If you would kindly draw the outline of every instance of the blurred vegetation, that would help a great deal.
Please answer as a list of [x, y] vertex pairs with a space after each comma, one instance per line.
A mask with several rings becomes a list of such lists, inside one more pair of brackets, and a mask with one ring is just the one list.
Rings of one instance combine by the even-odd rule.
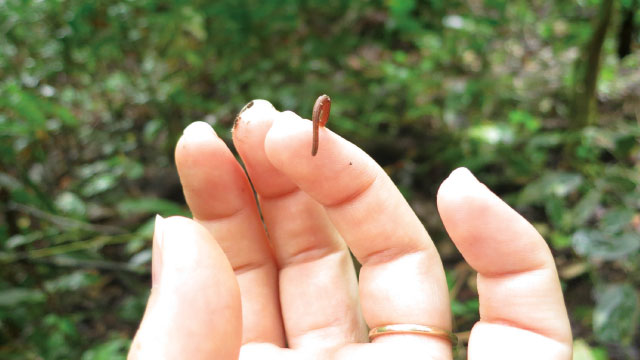
[[448, 241], [433, 204], [437, 187], [453, 168], [465, 165], [537, 226], [552, 248], [559, 269], [575, 337], [576, 359], [640, 359], [639, 309], [640, 261], [640, 2], [636, 0], [523, 1], [489, 0], [450, 1], [246, 0], [192, 1], [166, 0], [0, 0], [0, 339], [0, 359], [123, 359], [148, 297], [150, 249], [153, 215], [188, 215], [173, 163], [173, 147], [184, 126], [195, 120], [208, 121], [231, 146], [229, 129], [237, 111], [252, 98], [266, 98], [280, 109], [289, 109], [307, 117], [318, 94], [329, 93], [334, 101], [329, 126], [370, 153], [392, 176], [432, 234], [442, 254], [450, 283], [456, 327], [463, 339], [478, 317], [475, 276]]

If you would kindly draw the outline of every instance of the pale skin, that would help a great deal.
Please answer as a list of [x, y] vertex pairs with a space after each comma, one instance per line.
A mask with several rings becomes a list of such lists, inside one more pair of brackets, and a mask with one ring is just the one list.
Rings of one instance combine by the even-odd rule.
[[[450, 330], [452, 325], [447, 285], [440, 256], [424, 227], [384, 170], [359, 148], [326, 128], [319, 128], [321, 145], [315, 157], [310, 154], [312, 123], [291, 112], [279, 112], [267, 101], [257, 100], [240, 114], [232, 138], [246, 169], [247, 175], [226, 145], [207, 124], [198, 122], [187, 127], [176, 148], [176, 163], [185, 195], [194, 219], [175, 217], [157, 220], [153, 246], [153, 285], [147, 308], [128, 357], [134, 359], [452, 359], [451, 344], [444, 338], [422, 335], [395, 334], [380, 336], [368, 343], [367, 328], [400, 323], [422, 324]], [[460, 167], [441, 183], [437, 198], [438, 209], [448, 234], [469, 265], [478, 272], [477, 282], [480, 301], [480, 321], [472, 328], [468, 346], [468, 359], [572, 359], [572, 335], [554, 261], [547, 244], [532, 225], [490, 191], [467, 170]], [[363, 266], [357, 280], [348, 248]], [[257, 192], [257, 204], [250, 184]]]

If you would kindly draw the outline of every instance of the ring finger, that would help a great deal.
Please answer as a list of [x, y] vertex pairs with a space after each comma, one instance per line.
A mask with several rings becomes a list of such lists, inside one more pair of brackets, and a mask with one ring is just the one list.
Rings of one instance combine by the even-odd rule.
[[[447, 330], [451, 329], [450, 309], [447, 286], [441, 261], [433, 243], [423, 226], [401, 194], [381, 167], [360, 149], [326, 129], [320, 129], [321, 146], [317, 156], [313, 160], [309, 154], [311, 122], [284, 116], [277, 118], [267, 134], [264, 147], [269, 162], [308, 195], [322, 205], [329, 219], [362, 265], [359, 286], [363, 315], [370, 328], [391, 324], [408, 323], [432, 326]], [[395, 348], [411, 348], [418, 354], [429, 354], [438, 358], [451, 358], [451, 345], [444, 339], [437, 337], [402, 334], [393, 334], [374, 338], [373, 342], [391, 345]]]

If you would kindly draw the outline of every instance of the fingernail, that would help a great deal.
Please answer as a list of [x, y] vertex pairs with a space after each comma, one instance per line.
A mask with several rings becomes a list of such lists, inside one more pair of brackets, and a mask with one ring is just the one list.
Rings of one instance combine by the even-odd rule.
[[163, 226], [164, 218], [157, 214], [155, 220], [154, 231], [152, 249], [152, 288], [158, 285], [160, 281], [161, 274], [162, 268], [162, 250], [164, 239], [164, 232]]
[[463, 167], [459, 167], [453, 171], [452, 172], [449, 176], [449, 178], [454, 179], [457, 181], [461, 182], [472, 183], [476, 183], [480, 182], [477, 179], [467, 168]]
[[[267, 112], [276, 110], [273, 105], [269, 102], [265, 100], [259, 99], [254, 99], [246, 104], [239, 112], [236, 116], [232, 130], [235, 131], [240, 124], [248, 115], [254, 117], [259, 114], [263, 115]], [[250, 115], [248, 113], [248, 109], [252, 109], [252, 114]]]
[[183, 136], [194, 139], [209, 139], [212, 137], [218, 137], [215, 131], [208, 123], [201, 121], [197, 121], [192, 123], [185, 128], [183, 132]]

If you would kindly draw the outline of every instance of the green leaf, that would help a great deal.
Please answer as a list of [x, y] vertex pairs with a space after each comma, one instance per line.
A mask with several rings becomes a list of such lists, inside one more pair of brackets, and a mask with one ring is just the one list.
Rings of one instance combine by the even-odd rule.
[[33, 131], [40, 129], [44, 129], [46, 119], [45, 114], [41, 111], [41, 107], [39, 103], [38, 98], [24, 91], [15, 84], [9, 84], [6, 89], [6, 94], [1, 97], [6, 97], [4, 100], [0, 100], [0, 105], [5, 104], [10, 108], [21, 118], [27, 121]]
[[567, 248], [571, 246], [571, 237], [559, 232], [553, 232], [549, 238], [554, 250], [561, 250]]
[[596, 360], [596, 359], [592, 352], [590, 347], [587, 342], [582, 339], [576, 339], [573, 344], [573, 360]]
[[164, 125], [162, 121], [158, 119], [152, 119], [145, 123], [143, 131], [143, 138], [146, 143], [151, 143], [155, 140], [162, 129]]
[[60, 119], [62, 123], [68, 126], [75, 127], [79, 125], [79, 120], [66, 108], [62, 106], [55, 104], [50, 104], [49, 110], [52, 115]]
[[135, 323], [139, 322], [143, 315], [147, 304], [147, 296], [135, 296], [131, 295], [124, 298], [118, 307], [117, 312], [119, 318], [128, 321], [135, 322]]
[[590, 146], [594, 146], [605, 149], [610, 151], [615, 149], [616, 138], [617, 134], [610, 130], [599, 127], [588, 127], [583, 130], [583, 140]]
[[44, 301], [46, 297], [44, 293], [38, 289], [18, 288], [10, 288], [6, 289], [0, 290], [0, 307], [14, 307], [26, 304], [40, 303]]
[[545, 202], [545, 211], [548, 217], [555, 228], [567, 231], [570, 226], [569, 212], [567, 210], [566, 205], [564, 199], [558, 197], [548, 196]]
[[535, 148], [551, 148], [556, 147], [562, 144], [565, 139], [564, 135], [560, 133], [554, 132], [540, 132], [531, 137], [527, 145], [527, 146]]
[[11, 175], [3, 172], [0, 172], [0, 187], [4, 187], [11, 191], [12, 191], [25, 188], [24, 187], [24, 185], [17, 179]]
[[626, 233], [619, 235], [614, 235], [606, 234], [598, 230], [588, 229], [581, 229], [573, 234], [572, 238], [573, 248], [579, 255], [588, 257], [595, 260], [615, 260], [627, 256], [636, 251], [640, 248], [640, 234], [634, 232]]
[[634, 287], [628, 284], [612, 284], [600, 289], [596, 295], [596, 304], [593, 315], [593, 322], [594, 332], [596, 339], [604, 343], [629, 344], [637, 328], [639, 311], [638, 296]]
[[542, 125], [540, 120], [531, 114], [525, 111], [519, 110], [515, 110], [510, 112], [508, 116], [509, 122], [515, 125], [520, 125], [524, 126], [528, 130], [534, 132], [538, 130]]
[[49, 280], [44, 283], [44, 288], [49, 292], [75, 291], [92, 285], [97, 283], [100, 278], [97, 274], [88, 272], [88, 271], [79, 270], [69, 274], [63, 275], [53, 279]]
[[89, 349], [83, 353], [81, 359], [84, 360], [111, 360], [126, 359], [128, 348], [130, 344], [130, 340], [125, 338], [114, 338]]
[[76, 217], [85, 217], [86, 213], [86, 206], [84, 202], [77, 194], [67, 191], [60, 194], [56, 197], [55, 204], [56, 206], [62, 213]]
[[62, 359], [72, 357], [77, 357], [77, 355], [73, 356], [71, 352], [76, 345], [79, 334], [74, 321], [70, 317], [58, 315], [52, 313], [45, 316], [39, 324], [32, 336], [38, 343], [39, 352], [41, 353], [41, 358], [50, 359]]
[[548, 172], [537, 180], [528, 184], [521, 192], [519, 198], [519, 202], [523, 205], [542, 203], [548, 196], [555, 196], [563, 198], [573, 192], [583, 183], [583, 179], [582, 175], [576, 173], [560, 172]]
[[593, 189], [580, 199], [580, 200], [575, 206], [572, 210], [573, 223], [576, 227], [582, 225], [592, 217], [599, 205], [602, 195], [600, 191]]
[[83, 196], [90, 197], [109, 190], [117, 185], [118, 179], [116, 175], [109, 173], [105, 173], [96, 176], [89, 180], [87, 184], [82, 188], [81, 192]]
[[[139, 252], [146, 246], [153, 235], [155, 227], [155, 217], [151, 217], [136, 229], [132, 238], [126, 243], [125, 247], [125, 251], [127, 255], [135, 254]], [[187, 213], [183, 216], [189, 216]]]
[[599, 348], [593, 348], [583, 339], [576, 339], [573, 344], [573, 360], [604, 360], [608, 359], [608, 357], [605, 349]]
[[54, 117], [60, 120], [63, 124], [76, 127], [79, 123], [78, 119], [64, 106], [54, 103], [44, 98], [33, 95], [14, 84], [11, 84], [6, 87], [6, 99], [0, 101], [0, 105], [5, 104], [14, 111], [18, 118], [26, 120], [26, 124], [30, 127], [19, 126], [20, 121], [14, 121], [15, 125], [7, 130], [18, 133], [22, 133], [26, 130], [34, 131], [46, 129], [45, 125], [47, 117]]
[[189, 212], [185, 210], [183, 206], [165, 199], [149, 197], [142, 197], [144, 198], [129, 199], [121, 201], [117, 207], [120, 213], [125, 216], [135, 214], [159, 214], [162, 216], [168, 216], [177, 215], [188, 216]]
[[480, 124], [469, 128], [468, 133], [469, 138], [480, 142], [492, 145], [501, 144], [509, 144], [513, 142], [515, 135], [512, 128], [501, 124], [493, 124]]
[[207, 36], [205, 25], [205, 21], [203, 16], [191, 7], [185, 7], [182, 9], [182, 13], [184, 20], [182, 23], [182, 27], [185, 32], [191, 34], [195, 38], [200, 41], [206, 40]]
[[600, 222], [600, 228], [604, 233], [611, 234], [615, 234], [623, 230], [627, 225], [631, 223], [632, 218], [634, 217], [635, 213], [632, 209], [624, 208], [617, 208], [608, 211], [603, 217]]
[[462, 302], [455, 299], [451, 301], [451, 306], [453, 314], [457, 316], [477, 316], [479, 309], [479, 302], [477, 298], [472, 299]]
[[133, 266], [137, 267], [150, 263], [152, 258], [152, 250], [150, 249], [145, 249], [132, 256], [128, 263]]
[[26, 234], [17, 234], [12, 236], [6, 241], [5, 246], [8, 249], [13, 249], [24, 245], [29, 244], [42, 239], [46, 236], [42, 231], [32, 231]]
[[415, 0], [388, 0], [387, 4], [390, 10], [396, 17], [401, 15], [406, 16], [415, 8], [416, 4]]

